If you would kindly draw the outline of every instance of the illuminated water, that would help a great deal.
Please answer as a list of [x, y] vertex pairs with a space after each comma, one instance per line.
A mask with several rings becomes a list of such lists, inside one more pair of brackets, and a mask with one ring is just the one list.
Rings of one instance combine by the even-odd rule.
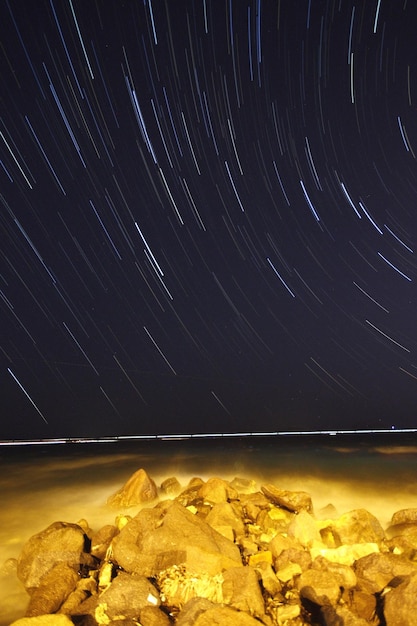
[[47, 446], [0, 447], [0, 490], [1, 496], [0, 519], [0, 626], [4, 626], [23, 615], [28, 597], [14, 574], [13, 565], [8, 559], [17, 557], [24, 542], [31, 536], [55, 521], [77, 522], [84, 517], [94, 529], [115, 521], [115, 512], [105, 507], [106, 498], [115, 491], [140, 467], [145, 468], [158, 485], [169, 476], [176, 476], [185, 487], [192, 476], [206, 478], [215, 475], [230, 479], [239, 476], [256, 479], [259, 483], [271, 482], [282, 488], [308, 491], [313, 499], [315, 511], [331, 503], [342, 513], [351, 509], [364, 507], [378, 517], [385, 528], [394, 511], [407, 507], [417, 507], [417, 438], [393, 435], [361, 437], [332, 436], [265, 438], [245, 438], [237, 440], [133, 442], [97, 444], [70, 444]]

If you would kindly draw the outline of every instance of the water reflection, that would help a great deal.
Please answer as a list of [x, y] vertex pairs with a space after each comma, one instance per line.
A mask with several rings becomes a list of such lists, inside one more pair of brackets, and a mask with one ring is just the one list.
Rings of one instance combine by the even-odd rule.
[[[385, 528], [395, 510], [417, 506], [416, 463], [417, 448], [413, 439], [407, 438], [401, 441], [374, 437], [368, 440], [329, 438], [319, 439], [254, 440], [196, 442], [170, 441], [151, 443], [126, 442], [108, 445], [67, 445], [0, 449], [2, 507], [0, 511], [0, 607], [0, 626], [4, 626], [23, 615], [29, 597], [15, 577], [13, 564], [8, 559], [17, 557], [24, 542], [31, 536], [55, 521], [77, 522], [83, 518], [96, 530], [106, 523], [113, 523], [116, 513], [105, 506], [106, 498], [118, 489], [139, 467], [144, 467], [158, 485], [167, 477], [176, 476], [184, 487], [193, 476], [205, 478], [215, 475], [228, 479], [238, 476], [255, 479], [258, 483], [271, 482], [285, 489], [307, 491], [311, 494], [316, 514], [331, 502], [340, 514], [355, 508], [365, 508], [375, 515]], [[129, 515], [137, 511], [129, 509]]]

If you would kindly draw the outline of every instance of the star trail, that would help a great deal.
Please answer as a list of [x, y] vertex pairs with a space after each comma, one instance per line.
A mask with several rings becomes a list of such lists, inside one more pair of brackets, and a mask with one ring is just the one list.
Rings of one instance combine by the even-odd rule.
[[0, 1], [1, 72], [0, 173], [1, 438], [80, 437], [319, 430], [414, 428], [417, 405], [417, 265], [415, 255], [417, 232], [417, 58], [415, 52], [416, 6], [408, 0], [297, 0], [109, 0], [105, 2], [76, 0]]

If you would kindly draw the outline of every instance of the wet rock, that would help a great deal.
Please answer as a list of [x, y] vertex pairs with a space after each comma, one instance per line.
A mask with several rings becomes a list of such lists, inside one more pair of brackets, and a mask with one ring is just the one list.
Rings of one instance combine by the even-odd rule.
[[365, 509], [357, 509], [346, 513], [339, 517], [332, 525], [333, 533], [338, 537], [339, 545], [361, 543], [379, 543], [384, 539], [385, 535], [383, 528], [377, 518]]
[[292, 512], [298, 512], [305, 509], [308, 512], [312, 512], [313, 508], [311, 497], [309, 494], [303, 491], [289, 491], [278, 488], [271, 484], [261, 486], [261, 490], [270, 501]]
[[190, 571], [214, 575], [241, 562], [240, 552], [236, 545], [216, 531], [207, 523], [191, 513], [184, 507], [176, 502], [169, 502], [164, 509], [144, 509], [125, 526], [112, 542], [113, 556], [118, 565], [130, 573], [136, 571], [148, 576], [153, 576], [174, 565], [184, 564]]
[[258, 576], [255, 570], [250, 566], [242, 566], [229, 569], [223, 575], [224, 580], [222, 588], [223, 594], [223, 602], [231, 607], [240, 611], [244, 611], [256, 617], [262, 618], [265, 613], [265, 609], [264, 602], [260, 588]]
[[126, 508], [136, 506], [140, 504], [154, 500], [157, 496], [157, 488], [155, 482], [150, 478], [145, 470], [141, 468], [134, 473], [122, 487], [122, 488], [108, 498], [107, 503], [110, 506], [116, 508]]
[[26, 612], [27, 617], [38, 616], [57, 612], [71, 592], [73, 591], [80, 577], [72, 567], [62, 562], [56, 565], [43, 576], [38, 587], [32, 592]]
[[31, 590], [39, 586], [42, 578], [57, 564], [63, 562], [78, 571], [82, 565], [93, 565], [93, 558], [85, 552], [88, 540], [82, 528], [76, 524], [61, 522], [54, 522], [44, 530], [32, 536], [24, 545], [17, 562], [17, 576], [27, 590]]
[[387, 553], [371, 554], [362, 558], [357, 560], [354, 565], [354, 570], [358, 579], [367, 582], [367, 591], [372, 590], [373, 593], [380, 593], [396, 576], [404, 576], [417, 573], [417, 564], [411, 562], [399, 555]]
[[383, 611], [386, 626], [402, 626], [414, 624], [417, 613], [417, 575], [414, 574], [407, 577], [402, 583], [386, 592], [383, 599], [384, 602]]

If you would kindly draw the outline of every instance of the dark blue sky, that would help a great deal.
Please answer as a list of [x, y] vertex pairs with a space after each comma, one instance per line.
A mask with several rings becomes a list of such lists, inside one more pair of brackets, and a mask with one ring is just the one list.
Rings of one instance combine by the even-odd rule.
[[356, 4], [349, 0], [313, 1], [111, 1], [49, 0], [14, 2], [2, 0], [0, 7], [1, 72], [0, 347], [1, 420], [0, 439], [42, 437], [341, 428], [414, 427], [417, 402], [416, 246], [417, 230], [417, 59], [415, 45], [416, 7], [411, 1], [377, 0]]

